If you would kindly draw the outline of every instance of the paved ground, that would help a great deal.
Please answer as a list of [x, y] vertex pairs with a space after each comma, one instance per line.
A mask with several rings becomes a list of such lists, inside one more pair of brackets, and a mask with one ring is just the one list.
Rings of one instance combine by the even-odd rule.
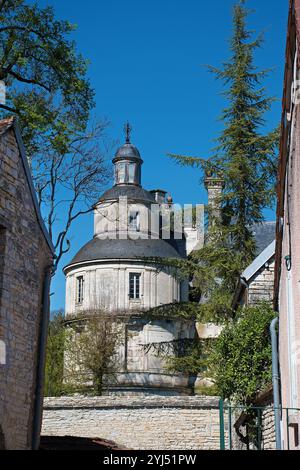
[[95, 451], [104, 450], [127, 450], [123, 447], [118, 446], [115, 442], [102, 439], [98, 438], [86, 438], [71, 436], [41, 436], [40, 450], [97, 450]]

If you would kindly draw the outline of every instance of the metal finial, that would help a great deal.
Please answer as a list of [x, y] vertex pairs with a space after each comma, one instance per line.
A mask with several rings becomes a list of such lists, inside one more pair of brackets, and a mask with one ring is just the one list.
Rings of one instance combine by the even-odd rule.
[[132, 127], [131, 127], [129, 122], [127, 122], [124, 127], [124, 130], [126, 138], [126, 143], [130, 143], [130, 136], [132, 129]]

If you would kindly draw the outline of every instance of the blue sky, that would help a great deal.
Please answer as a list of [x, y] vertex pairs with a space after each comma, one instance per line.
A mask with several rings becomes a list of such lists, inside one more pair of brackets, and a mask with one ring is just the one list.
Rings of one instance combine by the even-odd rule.
[[[221, 128], [218, 118], [225, 103], [221, 95], [222, 87], [207, 70], [204, 64], [219, 65], [228, 58], [228, 40], [231, 34], [233, 0], [125, 0], [87, 0], [83, 2], [71, 0], [39, 0], [39, 6], [54, 5], [57, 16], [76, 24], [78, 28], [74, 36], [80, 52], [90, 60], [89, 77], [96, 92], [97, 105], [94, 113], [98, 118], [107, 117], [111, 122], [109, 133], [113, 139], [123, 140], [123, 125], [128, 119], [133, 127], [132, 141], [139, 149], [144, 160], [142, 179], [144, 188], [151, 189], [158, 187], [169, 191], [177, 203], [206, 203], [206, 192], [199, 184], [200, 176], [196, 170], [177, 167], [166, 155], [170, 152], [208, 157]], [[267, 117], [267, 127], [272, 128], [278, 124], [280, 117], [288, 4], [288, 0], [248, 0], [248, 7], [257, 11], [250, 16], [249, 27], [260, 32], [265, 30], [265, 43], [263, 49], [257, 52], [256, 62], [259, 67], [275, 69], [265, 83], [270, 94], [279, 99]], [[52, 285], [52, 310], [64, 307], [64, 276], [60, 270], [75, 254], [77, 250], [93, 236], [93, 215], [88, 215], [73, 226], [69, 237], [72, 245], [71, 250], [64, 258]], [[267, 212], [267, 218], [272, 219], [274, 214]], [[99, 187], [99, 196], [104, 189]]]

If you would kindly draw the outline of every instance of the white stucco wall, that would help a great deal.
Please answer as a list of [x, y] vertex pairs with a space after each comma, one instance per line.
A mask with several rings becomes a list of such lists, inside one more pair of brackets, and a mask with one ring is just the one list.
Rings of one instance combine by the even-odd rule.
[[[149, 204], [127, 201], [127, 198], [120, 198], [120, 201], [111, 201], [97, 204], [94, 211], [94, 236], [101, 238], [107, 238], [108, 236], [113, 238], [113, 234], [117, 234], [119, 232], [130, 232], [128, 226], [128, 221], [130, 212], [139, 212], [139, 232], [131, 232], [131, 236], [139, 238], [143, 236], [143, 234], [147, 234], [151, 227], [154, 233], [158, 233], [158, 231], [155, 224], [151, 223], [151, 204]], [[153, 208], [160, 206], [153, 204]], [[154, 208], [152, 213], [155, 213]]]
[[[66, 316], [73, 314], [77, 311], [100, 307], [109, 311], [136, 309], [146, 309], [169, 303], [188, 300], [188, 292], [187, 281], [181, 281], [173, 277], [167, 270], [161, 271], [154, 266], [146, 265], [141, 262], [118, 260], [106, 261], [108, 260], [99, 260], [98, 262], [94, 261], [84, 266], [74, 267], [66, 276]], [[139, 300], [133, 300], [129, 298], [129, 274], [130, 272], [141, 273], [141, 283], [140, 287], [141, 297]], [[84, 280], [84, 290], [83, 301], [80, 305], [76, 304], [76, 280], [78, 276], [83, 276]]]
[[[150, 393], [171, 394], [191, 393], [189, 375], [173, 374], [167, 372], [163, 358], [158, 356], [156, 351], [146, 351], [144, 346], [150, 343], [165, 343], [193, 339], [196, 333], [194, 323], [181, 320], [167, 320], [163, 318], [156, 320], [147, 316], [147, 310], [162, 305], [188, 301], [189, 291], [188, 280], [177, 279], [170, 268], [161, 266], [161, 261], [152, 262], [152, 258], [177, 257], [180, 250], [180, 255], [185, 256], [184, 241], [178, 244], [177, 250], [165, 242], [151, 244], [137, 242], [136, 246], [142, 246], [141, 251], [135, 250], [135, 242], [130, 242], [131, 250], [126, 254], [127, 241], [122, 244], [122, 240], [131, 239], [151, 240], [161, 238], [168, 241], [170, 237], [170, 207], [166, 204], [159, 204], [146, 200], [138, 199], [141, 193], [137, 192], [137, 199], [122, 197], [118, 200], [103, 200], [96, 205], [94, 212], [94, 239], [96, 248], [91, 256], [82, 257], [65, 268], [66, 280], [66, 317], [73, 317], [81, 312], [96, 309], [111, 312], [131, 312], [133, 317], [124, 327], [124, 340], [119, 349], [118, 381], [119, 393], [127, 393], [127, 389], [138, 389], [138, 393], [143, 393], [144, 388]], [[199, 211], [199, 230], [192, 226], [186, 233], [189, 250], [203, 245], [203, 205]], [[130, 299], [130, 273], [140, 274], [139, 299]], [[138, 213], [138, 222], [137, 231], [129, 226], [130, 213]], [[78, 304], [78, 277], [83, 279], [83, 297]], [[146, 261], [147, 245], [150, 245], [150, 261]], [[176, 233], [182, 233], [182, 227], [175, 224]], [[113, 251], [115, 239], [119, 250]], [[101, 244], [107, 248], [101, 253]], [[67, 379], [67, 367], [65, 367], [65, 379]]]

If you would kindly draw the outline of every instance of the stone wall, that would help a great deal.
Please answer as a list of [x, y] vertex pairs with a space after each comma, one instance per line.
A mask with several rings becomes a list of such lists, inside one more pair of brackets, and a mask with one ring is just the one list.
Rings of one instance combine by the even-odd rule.
[[254, 305], [261, 301], [272, 302], [274, 293], [274, 256], [269, 263], [268, 267], [263, 266], [250, 281], [249, 286], [247, 291], [248, 301], [248, 305]]
[[262, 440], [262, 444], [263, 450], [275, 450], [276, 448], [275, 424], [274, 414], [274, 410], [272, 407], [268, 407], [263, 411], [262, 420], [262, 435], [263, 439]]
[[178, 449], [199, 450], [218, 450], [220, 445], [219, 438], [219, 399], [215, 397], [159, 397], [155, 396], [127, 397], [110, 396], [106, 397], [71, 397], [45, 398], [42, 434], [60, 436], [67, 435], [85, 437], [99, 437], [114, 441], [118, 444], [131, 449], [149, 449], [170, 450]]
[[[193, 341], [196, 335], [195, 324], [194, 320], [180, 319], [149, 318], [146, 314], [136, 313], [129, 318], [127, 313], [119, 317], [120, 322], [112, 326], [116, 334], [114, 365], [115, 369], [114, 377], [110, 379], [110, 389], [114, 393], [131, 394], [152, 393], [156, 395], [188, 395], [192, 394], [196, 377], [170, 372], [166, 368], [166, 356], [171, 357], [174, 353], [173, 344], [181, 344], [183, 348], [186, 341]], [[64, 382], [78, 387], [78, 381], [86, 381], [87, 374], [85, 368], [78, 365], [77, 358], [65, 351], [64, 360]], [[101, 333], [95, 324], [91, 324], [92, 334], [96, 335]], [[74, 336], [74, 347], [77, 352], [83, 345], [75, 346], [76, 340]], [[74, 324], [70, 322], [69, 327], [69, 332]]]
[[0, 135], [0, 159], [1, 163], [0, 184], [0, 225], [1, 229], [0, 250], [0, 337], [2, 353], [0, 364], [0, 448], [13, 449], [30, 449], [32, 432], [33, 412], [35, 395], [38, 340], [40, 329], [42, 288], [45, 267], [51, 263], [51, 254], [41, 231], [33, 203], [32, 196], [13, 128]]

